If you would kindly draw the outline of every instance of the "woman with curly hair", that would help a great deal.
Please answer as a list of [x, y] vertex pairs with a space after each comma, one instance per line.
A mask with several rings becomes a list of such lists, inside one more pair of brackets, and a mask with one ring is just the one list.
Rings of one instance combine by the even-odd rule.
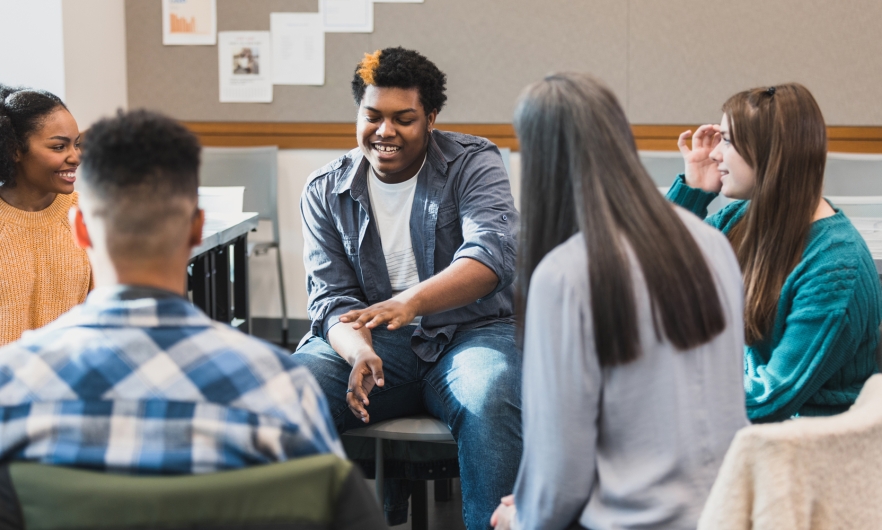
[[74, 187], [76, 169], [80, 162], [80, 136], [76, 122], [64, 104], [57, 96], [44, 91], [0, 85], [0, 345], [17, 340], [24, 331], [41, 327], [84, 300], [90, 288], [91, 270], [86, 253], [74, 244], [67, 212], [78, 202]]

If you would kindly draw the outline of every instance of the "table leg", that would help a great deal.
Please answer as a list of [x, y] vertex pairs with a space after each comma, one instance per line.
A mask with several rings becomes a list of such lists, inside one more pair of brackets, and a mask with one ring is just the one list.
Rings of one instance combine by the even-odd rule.
[[225, 245], [213, 249], [212, 253], [214, 257], [214, 265], [213, 278], [215, 314], [214, 318], [219, 321], [229, 324], [232, 319], [231, 310], [232, 298], [230, 276], [230, 263], [229, 246]]
[[211, 294], [211, 284], [210, 261], [208, 254], [204, 254], [194, 258], [191, 278], [193, 295], [193, 303], [202, 310], [211, 318], [213, 306]]
[[252, 334], [249, 303], [249, 294], [248, 283], [249, 279], [248, 270], [247, 243], [247, 234], [237, 238], [233, 246], [234, 258], [233, 272], [234, 276], [233, 288], [234, 306], [234, 317], [246, 321], [245, 328], [248, 334]]
[[217, 306], [216, 302], [217, 298], [217, 288], [215, 280], [216, 274], [216, 260], [215, 249], [211, 249], [206, 252], [205, 257], [206, 261], [208, 289], [210, 294], [210, 307], [208, 312], [208, 316], [217, 321]]

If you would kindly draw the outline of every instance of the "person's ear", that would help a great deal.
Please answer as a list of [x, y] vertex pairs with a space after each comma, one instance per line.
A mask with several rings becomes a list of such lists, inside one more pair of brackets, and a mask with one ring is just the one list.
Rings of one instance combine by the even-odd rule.
[[202, 243], [202, 235], [205, 218], [204, 210], [201, 209], [197, 209], [192, 219], [191, 224], [188, 245], [189, 243], [190, 248], [196, 247]]
[[434, 126], [435, 120], [437, 116], [438, 112], [437, 110], [433, 110], [432, 112], [427, 115], [427, 129], [428, 133], [432, 133]]
[[78, 206], [72, 206], [69, 211], [69, 220], [75, 243], [81, 248], [85, 250], [93, 247], [92, 246], [91, 239], [83, 217], [83, 213]]

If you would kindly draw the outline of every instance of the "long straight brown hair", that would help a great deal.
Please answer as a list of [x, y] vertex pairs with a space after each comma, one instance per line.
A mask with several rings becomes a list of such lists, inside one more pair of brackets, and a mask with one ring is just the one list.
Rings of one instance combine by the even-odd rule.
[[612, 92], [597, 80], [585, 74], [565, 73], [551, 75], [527, 88], [520, 99], [514, 119], [521, 149], [523, 199], [516, 290], [520, 338], [523, 334], [523, 319], [531, 276], [542, 257], [579, 230], [586, 243], [595, 347], [602, 367], [628, 363], [640, 356], [637, 311], [627, 247], [633, 251], [644, 275], [650, 296], [657, 340], [661, 340], [661, 330], [674, 346], [682, 351], [710, 341], [725, 328], [725, 318], [712, 273], [694, 239], [672, 207], [658, 191], [640, 161], [628, 121]]
[[743, 272], [745, 294], [745, 340], [749, 345], [765, 338], [773, 326], [781, 289], [786, 279], [801, 259], [814, 214], [821, 199], [827, 147], [826, 126], [820, 109], [809, 90], [796, 82], [773, 87], [752, 89], [733, 95], [722, 107], [728, 119], [732, 146], [756, 172], [756, 182], [745, 215], [728, 234]]

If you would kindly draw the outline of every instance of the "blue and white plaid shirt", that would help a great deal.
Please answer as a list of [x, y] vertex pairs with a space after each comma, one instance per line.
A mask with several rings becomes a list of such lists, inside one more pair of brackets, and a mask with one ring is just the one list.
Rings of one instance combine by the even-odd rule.
[[14, 459], [146, 473], [201, 473], [273, 462], [306, 455], [331, 452], [345, 458], [323, 391], [309, 372], [284, 351], [212, 320], [182, 297], [172, 296], [126, 299], [123, 287], [93, 290], [85, 302], [42, 329], [25, 333], [21, 339], [0, 349], [0, 460]]

